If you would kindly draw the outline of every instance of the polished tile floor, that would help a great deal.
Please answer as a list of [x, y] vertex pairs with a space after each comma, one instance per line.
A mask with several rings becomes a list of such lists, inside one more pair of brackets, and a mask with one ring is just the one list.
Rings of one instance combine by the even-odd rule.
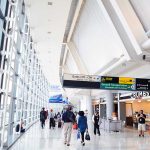
[[46, 125], [45, 129], [41, 129], [40, 124], [41, 123], [37, 123], [30, 128], [16, 143], [10, 150], [150, 150], [150, 136], [147, 132], [144, 138], [143, 137], [139, 138], [137, 135], [137, 131], [135, 130], [125, 129], [123, 132], [119, 133], [112, 132], [110, 133], [102, 131], [101, 132], [101, 137], [93, 135], [92, 131], [90, 132], [91, 140], [92, 141], [86, 141], [86, 145], [85, 146], [81, 146], [80, 140], [76, 140], [76, 132], [74, 129], [73, 131], [71, 143], [70, 147], [67, 147], [67, 146], [63, 144], [63, 129], [57, 129], [59, 128], [52, 129], [48, 129], [48, 122]]

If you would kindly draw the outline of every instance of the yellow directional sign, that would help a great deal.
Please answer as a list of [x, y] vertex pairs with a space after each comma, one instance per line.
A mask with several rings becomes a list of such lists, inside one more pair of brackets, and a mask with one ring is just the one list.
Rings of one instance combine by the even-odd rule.
[[124, 77], [119, 77], [119, 84], [135, 84], [135, 79], [134, 78]]

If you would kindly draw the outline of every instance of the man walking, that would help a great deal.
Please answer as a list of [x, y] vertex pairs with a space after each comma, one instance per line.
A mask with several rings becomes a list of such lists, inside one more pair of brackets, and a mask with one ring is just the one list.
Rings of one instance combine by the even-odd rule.
[[146, 129], [145, 124], [146, 115], [143, 113], [143, 110], [140, 110], [140, 112], [138, 116], [138, 127], [139, 133], [139, 137], [143, 136], [144, 138], [144, 133]]
[[69, 105], [65, 113], [63, 114], [62, 119], [64, 123], [64, 144], [67, 144], [67, 146], [70, 146], [71, 135], [72, 131], [72, 126], [75, 121], [75, 116], [73, 112], [72, 111], [72, 107], [70, 106]]
[[50, 130], [52, 126], [54, 130], [54, 125], [55, 127], [54, 122], [55, 124], [54, 118], [54, 114], [52, 109], [51, 108], [49, 115], [49, 128]]
[[99, 123], [99, 118], [100, 120], [99, 115], [97, 111], [94, 116], [93, 114], [92, 120], [94, 124], [94, 133], [96, 136], [96, 129], [97, 131], [99, 136], [100, 136]]
[[46, 114], [45, 108], [43, 107], [40, 113], [40, 117], [41, 125], [42, 129], [43, 129], [45, 125], [45, 121], [47, 117]]

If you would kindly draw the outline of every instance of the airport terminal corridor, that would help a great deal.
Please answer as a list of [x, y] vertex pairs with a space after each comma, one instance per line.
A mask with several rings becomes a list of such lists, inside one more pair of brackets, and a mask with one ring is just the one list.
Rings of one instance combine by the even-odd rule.
[[77, 140], [77, 130], [73, 130], [71, 142], [69, 147], [64, 144], [63, 137], [63, 129], [62, 129], [55, 127], [55, 129], [49, 129], [48, 127], [48, 123], [46, 123], [46, 125], [45, 129], [41, 129], [40, 123], [38, 122], [29, 129], [9, 150], [60, 150], [58, 149], [67, 150], [97, 150], [95, 149], [104, 150], [149, 150], [150, 145], [148, 132], [143, 139], [143, 137], [139, 138], [136, 130], [127, 129], [123, 129], [125, 130], [121, 132], [105, 132], [101, 129], [101, 136], [95, 135], [93, 133], [92, 127], [90, 127], [89, 134], [90, 132], [91, 140], [89, 141], [85, 141], [85, 146], [82, 146], [80, 140]]
[[[150, 7], [150, 0], [0, 0], [0, 150], [84, 150], [150, 150]], [[49, 129], [49, 120], [51, 127], [55, 126], [55, 122], [58, 122], [60, 127], [64, 123], [65, 134], [70, 137], [72, 123], [75, 123], [73, 128], [80, 129], [80, 133], [82, 137], [82, 145], [80, 140], [77, 140], [77, 130], [73, 130], [71, 139], [66, 139], [66, 145], [64, 145], [63, 136], [64, 132], [62, 128]], [[91, 140], [85, 142], [85, 147], [83, 136], [89, 125]], [[97, 136], [93, 130], [97, 130], [99, 135], [99, 128], [101, 128], [101, 136]], [[45, 129], [41, 129], [40, 122], [44, 125], [46, 119], [46, 125]], [[87, 119], [89, 122], [87, 126]]]

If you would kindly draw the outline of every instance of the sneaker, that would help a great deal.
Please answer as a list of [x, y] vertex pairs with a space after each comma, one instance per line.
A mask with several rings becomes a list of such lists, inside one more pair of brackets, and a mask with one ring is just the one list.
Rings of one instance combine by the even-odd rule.
[[85, 146], [85, 143], [83, 141], [82, 145]]
[[84, 141], [81, 141], [81, 145], [83, 142]]
[[66, 144], [66, 142], [63, 143]]
[[140, 137], [141, 137], [140, 133], [139, 136]]
[[142, 135], [143, 137], [145, 136], [143, 135]]
[[70, 146], [70, 144], [67, 144], [67, 146]]

